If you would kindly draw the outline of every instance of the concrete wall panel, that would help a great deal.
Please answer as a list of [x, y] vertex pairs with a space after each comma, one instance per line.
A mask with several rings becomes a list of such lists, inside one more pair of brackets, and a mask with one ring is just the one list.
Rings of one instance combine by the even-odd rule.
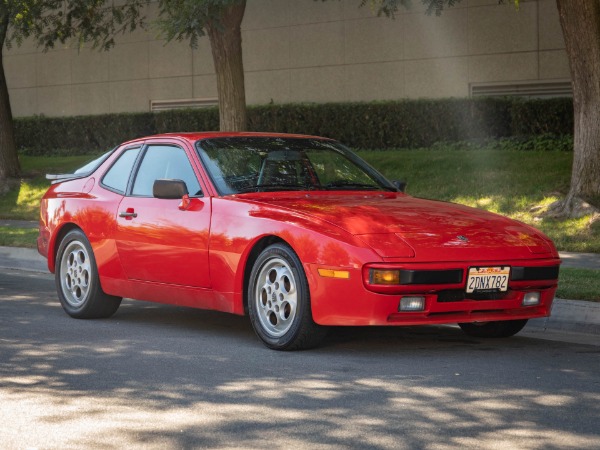
[[345, 98], [349, 101], [364, 101], [394, 99], [399, 99], [406, 96], [405, 79], [405, 62], [391, 62], [376, 65], [368, 64], [349, 65], [345, 66]]
[[295, 26], [290, 28], [290, 67], [308, 67], [338, 65], [344, 63], [344, 23], [340, 21], [338, 22], [301, 26], [303, 27]]
[[489, 6], [474, 7], [469, 9], [468, 16], [469, 42], [470, 55], [497, 53], [529, 51], [536, 50], [538, 41], [537, 32], [537, 6], [535, 2], [521, 2], [518, 12], [512, 4], [500, 4]]
[[70, 85], [72, 81], [71, 76], [71, 50], [62, 50], [51, 52], [38, 54], [36, 62], [37, 76], [37, 80], [38, 86]]
[[463, 97], [468, 96], [468, 57], [458, 57], [456, 58], [445, 58], [411, 61], [405, 62], [406, 92], [408, 97], [413, 98], [458, 97]]
[[90, 83], [105, 82], [109, 81], [109, 52], [100, 52], [96, 50], [84, 49], [79, 50], [71, 50], [71, 78], [73, 83]]
[[217, 98], [217, 84], [215, 75], [202, 75], [193, 77], [193, 98]]
[[307, 101], [310, 102], [337, 102], [345, 100], [345, 72], [343, 66], [331, 66], [329, 67], [323, 67], [300, 69], [295, 69], [290, 71], [290, 101], [295, 102]]
[[64, 85], [62, 86], [57, 86], [39, 87], [37, 92], [38, 104], [38, 114], [54, 117], [61, 116], [69, 116], [73, 114], [71, 106], [71, 85]]
[[406, 24], [403, 16], [397, 16], [394, 21], [386, 18], [373, 18], [345, 21], [345, 62], [350, 64], [370, 62], [377, 62], [396, 61], [404, 59], [404, 42], [405, 28]]
[[[289, 21], [290, 25], [301, 25], [339, 21], [343, 16], [343, 9], [344, 5], [342, 1], [324, 1], [326, 2], [311, 0], [289, 0]], [[251, 4], [252, 0], [249, 3]]]
[[191, 55], [192, 49], [188, 43], [180, 42], [171, 42], [165, 45], [165, 41], [153, 41], [148, 43], [148, 77], [153, 78], [173, 77], [182, 76], [191, 76], [193, 72], [192, 59]]
[[[276, 27], [286, 27], [289, 25], [290, 9], [289, 3], [294, 3], [298, 0], [252, 0], [248, 1], [242, 24], [242, 30], [251, 30], [264, 29]], [[264, 13], [268, 10], [268, 14]]]
[[468, 55], [469, 48], [468, 43], [468, 10], [464, 8], [457, 9], [451, 8], [439, 16], [429, 16], [421, 13], [404, 16], [405, 37], [404, 42], [406, 59], [436, 58]]
[[9, 95], [12, 112], [14, 117], [32, 116], [38, 113], [37, 88], [27, 88], [13, 89], [9, 90]]
[[535, 52], [527, 53], [515, 53], [492, 55], [472, 56], [469, 60], [469, 82], [501, 82], [512, 81], [533, 80], [538, 78], [538, 54]]
[[25, 54], [23, 55], [13, 55], [5, 56], [3, 61], [8, 87], [12, 88], [37, 87], [36, 54]]
[[146, 41], [141, 43], [119, 44], [109, 52], [109, 73], [111, 81], [128, 80], [139, 80], [148, 78], [149, 72], [149, 49]]
[[556, 4], [556, 0], [540, 0], [538, 9], [539, 11], [539, 17], [538, 21], [539, 25], [539, 46], [540, 50], [548, 50], [561, 49], [565, 48], [565, 45], [557, 7]]
[[[362, 9], [358, 0], [248, 0], [242, 30], [247, 102], [252, 104], [292, 102], [365, 101], [405, 98], [463, 96], [469, 95], [469, 83], [497, 83], [542, 80], [567, 80], [569, 73], [555, 0], [522, 0], [519, 12], [510, 4], [498, 5], [498, 0], [464, 0], [438, 17], [425, 15], [423, 5], [415, 0], [413, 10], [400, 9], [395, 20], [377, 16], [367, 3]], [[209, 38], [200, 38], [197, 49], [190, 49], [187, 42], [163, 44], [154, 29], [118, 36], [116, 48], [106, 52], [61, 46], [44, 54], [28, 40], [22, 47], [5, 51], [4, 60], [15, 115], [97, 114], [107, 112], [148, 111], [151, 99], [214, 98], [218, 95]], [[150, 21], [156, 17], [157, 3], [152, 1], [146, 15]]]
[[553, 51], [545, 51], [539, 53], [539, 65], [540, 79], [570, 79], [570, 69], [568, 59], [565, 50], [555, 50]]
[[371, 18], [377, 17], [376, 12], [371, 9], [369, 5], [365, 5], [364, 7], [359, 7], [360, 3], [355, 0], [341, 0], [343, 7], [343, 16], [344, 20], [362, 19]]
[[[192, 57], [193, 75], [201, 75], [214, 74], [215, 72], [213, 59], [209, 41], [207, 37], [203, 37], [198, 42], [198, 47], [192, 50]], [[242, 41], [242, 48], [246, 45]]]
[[103, 114], [110, 112], [110, 91], [108, 82], [100, 83], [78, 84], [72, 86], [71, 94], [72, 100], [72, 115]]
[[289, 67], [290, 61], [290, 32], [289, 28], [267, 28], [269, 29], [247, 31], [243, 33], [243, 50], [244, 68], [246, 71], [267, 70], [280, 69]]
[[248, 104], [266, 104], [272, 101], [275, 103], [285, 103], [290, 102], [290, 74], [289, 70], [276, 70], [270, 71], [249, 72], [245, 74], [246, 88], [246, 100]]
[[149, 94], [150, 100], [161, 100], [184, 99], [188, 99], [193, 97], [193, 80], [191, 76], [185, 77], [159, 78], [149, 80], [150, 93]]
[[140, 80], [112, 82], [109, 84], [110, 90], [110, 111], [115, 113], [122, 112], [140, 112], [149, 110], [149, 83], [147, 79]]

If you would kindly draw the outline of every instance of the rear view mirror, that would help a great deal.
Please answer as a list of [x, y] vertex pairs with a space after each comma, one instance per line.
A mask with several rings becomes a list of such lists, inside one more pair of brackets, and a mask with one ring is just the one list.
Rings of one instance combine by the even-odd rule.
[[184, 181], [177, 179], [158, 179], [154, 181], [153, 188], [153, 197], [161, 199], [182, 199], [186, 195], [188, 195], [188, 192], [186, 184]]
[[392, 183], [397, 189], [400, 192], [405, 192], [407, 184], [407, 182], [405, 181], [397, 180], [393, 180]]

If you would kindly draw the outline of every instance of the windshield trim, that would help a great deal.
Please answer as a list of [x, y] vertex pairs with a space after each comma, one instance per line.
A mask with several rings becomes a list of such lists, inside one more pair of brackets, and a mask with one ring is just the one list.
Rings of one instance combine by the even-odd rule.
[[[289, 191], [306, 192], [322, 191], [327, 192], [336, 192], [340, 191], [349, 192], [354, 190], [363, 192], [368, 191], [398, 192], [395, 186], [380, 173], [365, 161], [345, 146], [334, 140], [326, 138], [310, 137], [286, 137], [254, 136], [244, 137], [218, 137], [206, 138], [196, 141], [194, 147], [211, 182], [219, 196], [243, 195], [248, 193]], [[240, 141], [240, 148], [253, 142], [257, 145], [274, 139], [288, 141], [290, 145], [297, 145], [304, 141], [306, 150], [312, 148], [317, 149], [321, 146], [328, 147], [330, 151], [334, 151], [346, 158], [372, 179], [374, 183], [368, 190], [366, 185], [359, 187], [357, 183], [352, 189], [350, 185], [346, 186], [333, 187], [296, 184], [288, 190], [282, 185], [280, 191], [273, 191], [268, 185], [262, 186], [266, 189], [260, 190], [261, 186], [249, 187], [245, 190], [230, 192], [224, 191], [215, 178], [215, 174], [211, 166], [213, 162], [207, 155], [205, 147], [207, 143], [232, 142]]]

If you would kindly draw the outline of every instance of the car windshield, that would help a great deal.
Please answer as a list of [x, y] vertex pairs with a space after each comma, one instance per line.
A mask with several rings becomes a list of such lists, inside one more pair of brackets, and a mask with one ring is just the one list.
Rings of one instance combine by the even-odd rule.
[[196, 145], [201, 158], [220, 195], [236, 194], [251, 192], [301, 190], [379, 190], [396, 191], [393, 185], [374, 169], [361, 159], [343, 146], [336, 142], [324, 139], [261, 137], [230, 137], [199, 140]]

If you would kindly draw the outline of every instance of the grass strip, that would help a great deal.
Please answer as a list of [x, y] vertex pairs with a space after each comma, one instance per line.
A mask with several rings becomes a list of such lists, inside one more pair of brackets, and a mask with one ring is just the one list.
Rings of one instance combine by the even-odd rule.
[[600, 302], [600, 270], [572, 268], [560, 268], [559, 285], [556, 296], [560, 298], [576, 300], [584, 300]]
[[17, 228], [2, 226], [0, 226], [0, 246], [14, 247], [37, 248], [37, 244], [36, 242], [38, 235], [38, 229], [21, 228]]

